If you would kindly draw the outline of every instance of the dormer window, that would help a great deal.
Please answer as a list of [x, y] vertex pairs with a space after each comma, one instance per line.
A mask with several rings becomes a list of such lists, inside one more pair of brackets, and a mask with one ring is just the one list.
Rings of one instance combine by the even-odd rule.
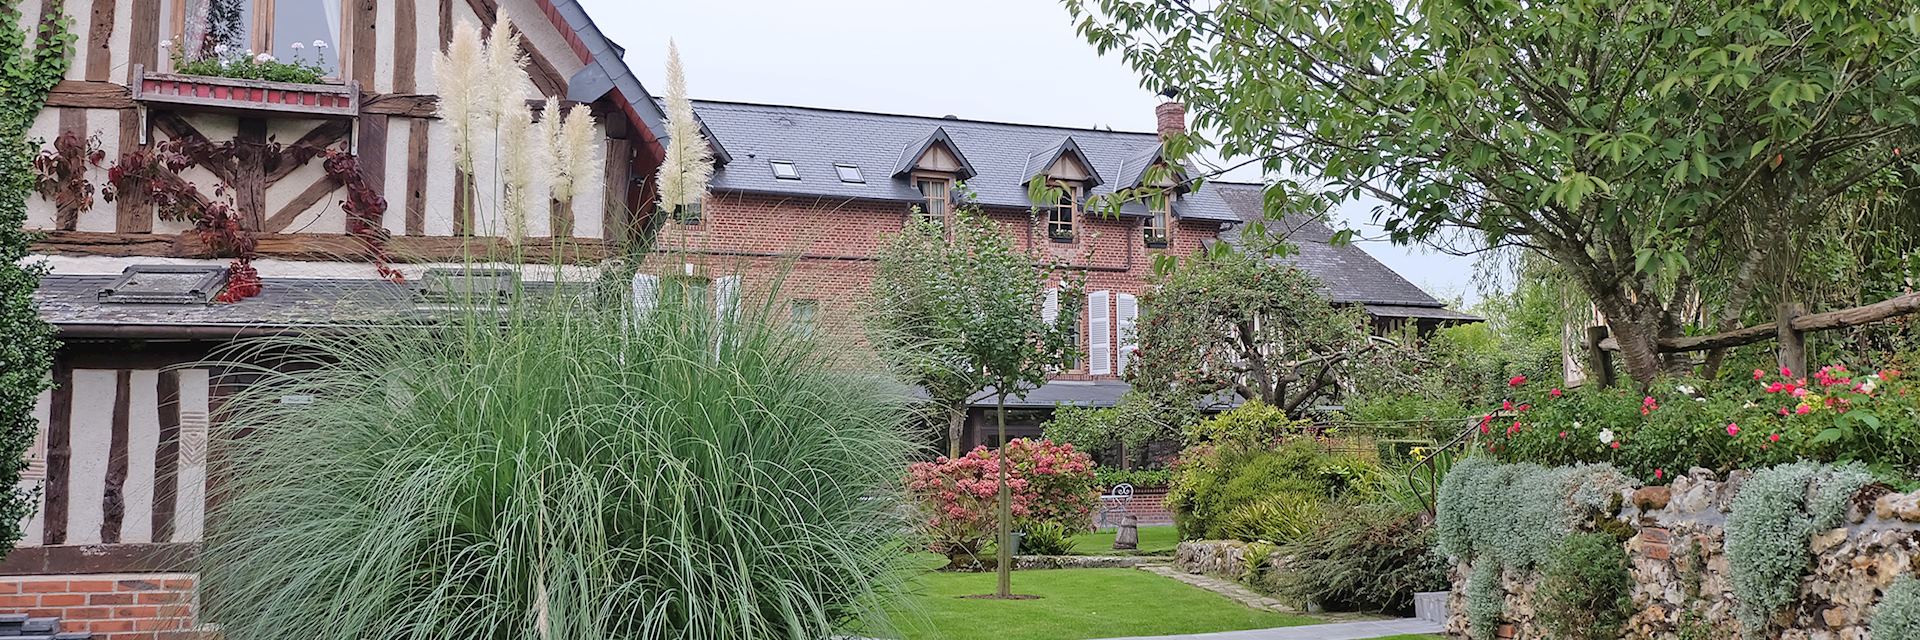
[[865, 183], [863, 174], [858, 166], [846, 164], [836, 164], [835, 167], [839, 178], [842, 182], [853, 183]]
[[1046, 228], [1049, 238], [1059, 242], [1072, 242], [1075, 236], [1075, 221], [1077, 217], [1080, 198], [1080, 187], [1076, 184], [1057, 182], [1051, 186], [1059, 192], [1059, 199], [1053, 206], [1047, 209]]
[[1148, 216], [1143, 223], [1143, 239], [1147, 247], [1162, 248], [1167, 246], [1169, 239], [1171, 198], [1169, 194], [1150, 198], [1148, 204]]
[[946, 177], [922, 175], [915, 178], [916, 186], [923, 199], [921, 217], [945, 228], [951, 207], [951, 195], [952, 181]]

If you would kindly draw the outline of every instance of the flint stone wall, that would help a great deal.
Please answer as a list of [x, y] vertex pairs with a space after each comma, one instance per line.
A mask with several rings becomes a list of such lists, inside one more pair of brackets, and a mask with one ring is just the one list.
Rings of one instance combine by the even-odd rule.
[[[1746, 473], [1736, 471], [1723, 481], [1705, 469], [1696, 469], [1665, 487], [1644, 487], [1626, 494], [1620, 518], [1636, 530], [1626, 543], [1635, 585], [1633, 595], [1635, 613], [1625, 627], [1625, 638], [1633, 640], [1711, 640], [1741, 638], [1741, 624], [1735, 615], [1724, 543], [1726, 515]], [[1869, 640], [1867, 625], [1881, 595], [1897, 576], [1914, 574], [1920, 554], [1920, 493], [1892, 494], [1871, 485], [1854, 497], [1843, 526], [1812, 537], [1813, 566], [1801, 581], [1797, 601], [1776, 615], [1776, 637], [1786, 640]], [[1518, 576], [1506, 571], [1501, 580], [1505, 594], [1503, 622], [1496, 635], [1501, 638], [1543, 639], [1552, 637], [1535, 617], [1534, 604], [1540, 574], [1535, 570]], [[1464, 589], [1470, 569], [1463, 564], [1454, 568], [1447, 631], [1451, 637], [1468, 637]]]

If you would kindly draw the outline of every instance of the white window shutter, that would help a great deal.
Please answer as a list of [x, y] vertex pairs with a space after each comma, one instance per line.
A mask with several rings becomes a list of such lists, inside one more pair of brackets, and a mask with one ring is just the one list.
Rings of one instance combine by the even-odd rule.
[[1124, 374], [1137, 347], [1135, 328], [1138, 312], [1137, 298], [1131, 294], [1117, 293], [1115, 299], [1115, 316], [1116, 342], [1120, 345], [1116, 352], [1117, 373]]
[[631, 296], [636, 321], [652, 311], [658, 304], [660, 285], [660, 280], [658, 276], [642, 273], [638, 273], [633, 276], [631, 284]]
[[1088, 333], [1087, 350], [1089, 362], [1088, 373], [1095, 375], [1110, 375], [1112, 371], [1110, 317], [1111, 309], [1109, 305], [1110, 291], [1101, 290], [1090, 292], [1087, 299], [1088, 305]]
[[713, 285], [713, 296], [716, 319], [724, 323], [734, 319], [737, 314], [740, 280], [740, 275], [717, 277]]
[[1049, 287], [1043, 297], [1041, 309], [1041, 319], [1049, 326], [1057, 321], [1059, 314], [1059, 302], [1060, 290], [1056, 287]]

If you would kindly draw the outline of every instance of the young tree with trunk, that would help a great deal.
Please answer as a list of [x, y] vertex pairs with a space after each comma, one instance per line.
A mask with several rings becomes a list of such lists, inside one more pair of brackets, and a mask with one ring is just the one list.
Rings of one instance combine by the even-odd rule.
[[32, 493], [15, 489], [38, 428], [33, 409], [40, 393], [51, 385], [48, 374], [56, 347], [51, 328], [39, 317], [31, 296], [38, 286], [40, 267], [25, 263], [34, 235], [25, 231], [27, 202], [34, 189], [33, 161], [42, 142], [26, 136], [53, 86], [61, 80], [69, 64], [73, 38], [60, 1], [46, 3], [31, 36], [22, 23], [17, 1], [0, 5], [0, 84], [0, 180], [0, 487], [8, 488], [0, 493], [0, 549], [11, 549], [23, 533], [20, 528], [38, 500]]
[[1136, 391], [1152, 394], [1171, 404], [1189, 406], [1200, 398], [1223, 390], [1282, 409], [1291, 418], [1300, 418], [1315, 401], [1336, 392], [1347, 377], [1344, 371], [1353, 359], [1376, 348], [1364, 329], [1365, 319], [1358, 308], [1333, 306], [1312, 276], [1293, 266], [1268, 262], [1255, 253], [1214, 252], [1180, 260], [1155, 274], [1153, 285], [1142, 298], [1143, 312], [1134, 335], [1138, 348], [1126, 377]]
[[1758, 286], [1761, 263], [1783, 234], [1819, 215], [1823, 203], [1865, 179], [1893, 175], [1910, 164], [1899, 154], [1920, 123], [1920, 3], [1908, 0], [1862, 4], [1837, 0], [1714, 0], [1679, 4], [1657, 0], [1488, 3], [1471, 0], [1314, 0], [1309, 2], [1065, 0], [1083, 35], [1101, 51], [1119, 51], [1147, 83], [1183, 88], [1199, 128], [1216, 137], [1221, 156], [1254, 160], [1270, 173], [1315, 177], [1335, 200], [1373, 200], [1376, 218], [1400, 242], [1424, 241], [1461, 252], [1514, 247], [1547, 255], [1563, 267], [1607, 317], [1630, 375], [1645, 384], [1668, 367], [1658, 341], [1681, 334], [1688, 304], [1706, 293], [1742, 308], [1747, 298], [1723, 294]]
[[[1079, 353], [1074, 343], [1081, 296], [1078, 281], [1057, 266], [1018, 250], [1012, 238], [975, 206], [960, 207], [949, 226], [915, 216], [917, 221], [891, 240], [881, 253], [869, 318], [871, 339], [899, 370], [922, 387], [938, 406], [946, 407], [949, 457], [957, 457], [969, 398], [990, 388], [995, 397], [999, 441], [1005, 442], [1005, 401], [1008, 396], [1020, 397], [1045, 382], [1050, 373], [1071, 365]], [[1010, 596], [1009, 496], [1004, 465], [999, 476], [999, 597]]]

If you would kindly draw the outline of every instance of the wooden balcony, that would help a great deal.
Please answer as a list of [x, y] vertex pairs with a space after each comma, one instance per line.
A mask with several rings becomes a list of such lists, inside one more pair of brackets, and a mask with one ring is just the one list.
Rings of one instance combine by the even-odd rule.
[[142, 65], [136, 65], [131, 90], [133, 102], [144, 108], [160, 108], [180, 110], [224, 112], [246, 115], [270, 115], [279, 114], [307, 118], [355, 118], [360, 110], [361, 92], [357, 82], [316, 84], [304, 84], [190, 75], [147, 73]]

